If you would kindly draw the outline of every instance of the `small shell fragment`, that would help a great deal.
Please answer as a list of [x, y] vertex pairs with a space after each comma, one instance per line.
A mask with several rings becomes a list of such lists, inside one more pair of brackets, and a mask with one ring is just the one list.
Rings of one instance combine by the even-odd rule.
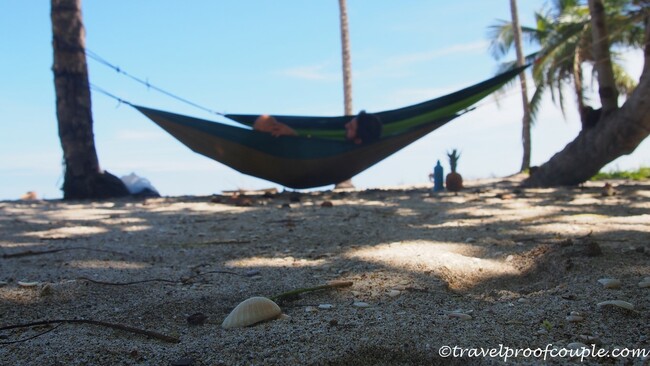
[[355, 301], [353, 304], [354, 307], [365, 308], [370, 307], [370, 305], [368, 303], [360, 301]]
[[571, 312], [566, 318], [567, 321], [572, 322], [579, 322], [584, 320], [584, 318], [580, 313], [576, 312]]
[[35, 287], [39, 285], [39, 282], [37, 281], [30, 282], [26, 281], [18, 281], [17, 283], [20, 287], [31, 288]]
[[242, 302], [234, 308], [230, 314], [225, 318], [222, 324], [222, 328], [226, 329], [250, 326], [259, 322], [276, 318], [281, 315], [281, 309], [276, 303], [269, 299], [264, 297], [252, 297]]
[[607, 301], [601, 302], [596, 305], [599, 307], [610, 306], [614, 306], [629, 310], [634, 310], [634, 305], [628, 302], [620, 300], [609, 300]]
[[622, 282], [621, 281], [617, 279], [607, 278], [603, 278], [598, 280], [599, 283], [603, 285], [604, 288], [609, 289], [617, 289], [621, 287], [622, 286]]
[[472, 316], [468, 314], [457, 312], [451, 312], [446, 315], [450, 318], [456, 318], [462, 320], [471, 320], [472, 318]]
[[389, 290], [388, 296], [391, 297], [395, 297], [400, 295], [402, 291], [394, 289], [390, 291]]
[[331, 309], [335, 306], [331, 304], [319, 304], [318, 307], [318, 309], [327, 310]]

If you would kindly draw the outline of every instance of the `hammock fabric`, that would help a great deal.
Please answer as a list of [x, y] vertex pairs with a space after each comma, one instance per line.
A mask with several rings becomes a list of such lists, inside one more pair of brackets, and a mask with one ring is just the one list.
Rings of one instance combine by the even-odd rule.
[[[326, 117], [294, 116], [274, 116], [277, 120], [290, 126], [298, 132], [300, 136], [286, 136], [274, 137], [269, 134], [242, 127], [228, 125], [139, 106], [133, 106], [192, 150], [226, 165], [242, 173], [275, 182], [284, 186], [297, 189], [318, 187], [337, 183], [347, 180], [457, 117], [459, 113], [498, 89], [521, 72], [525, 67], [514, 69], [472, 86], [445, 96], [408, 107], [376, 113], [383, 122], [382, 138], [372, 143], [359, 145], [345, 140], [344, 125], [354, 116]], [[250, 127], [259, 115], [228, 114], [226, 117]]]

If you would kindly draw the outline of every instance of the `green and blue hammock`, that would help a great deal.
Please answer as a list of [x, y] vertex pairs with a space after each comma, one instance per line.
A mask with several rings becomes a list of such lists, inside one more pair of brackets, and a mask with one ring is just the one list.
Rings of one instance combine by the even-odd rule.
[[267, 133], [257, 131], [250, 128], [259, 115], [228, 114], [224, 116], [248, 127], [238, 127], [139, 106], [133, 106], [195, 152], [215, 160], [243, 173], [277, 183], [286, 187], [298, 189], [318, 187], [337, 183], [347, 180], [457, 117], [477, 102], [495, 91], [523, 71], [526, 66], [510, 70], [480, 83], [441, 97], [407, 107], [375, 113], [383, 122], [382, 136], [378, 141], [359, 145], [346, 141], [344, 125], [354, 116], [321, 117], [303, 116], [274, 116], [277, 120], [290, 126], [298, 132], [298, 136], [286, 136], [274, 137]]

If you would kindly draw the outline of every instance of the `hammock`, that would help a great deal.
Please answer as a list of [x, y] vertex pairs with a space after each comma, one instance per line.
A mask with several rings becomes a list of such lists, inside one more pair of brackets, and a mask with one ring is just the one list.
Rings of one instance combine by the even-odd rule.
[[[526, 68], [519, 67], [472, 86], [439, 98], [403, 108], [375, 113], [383, 122], [382, 138], [372, 143], [358, 145], [345, 140], [344, 125], [354, 116], [324, 117], [296, 116], [274, 116], [277, 120], [290, 126], [298, 132], [298, 136], [286, 136], [274, 137], [267, 133], [256, 131], [246, 127], [238, 127], [134, 105], [141, 112], [177, 139], [194, 151], [224, 164], [240, 172], [277, 183], [294, 189], [310, 188], [334, 184], [347, 180], [457, 117], [465, 110], [502, 86]], [[245, 125], [251, 126], [259, 115], [228, 114], [224, 116]]]

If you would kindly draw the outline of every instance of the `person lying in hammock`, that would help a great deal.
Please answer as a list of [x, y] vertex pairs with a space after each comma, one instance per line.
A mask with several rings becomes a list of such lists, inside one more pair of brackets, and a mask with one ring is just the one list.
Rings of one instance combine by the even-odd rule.
[[[363, 144], [375, 141], [380, 138], [382, 130], [382, 121], [375, 115], [366, 113], [365, 111], [361, 111], [357, 116], [345, 124], [346, 134], [346, 139], [356, 144]], [[253, 129], [263, 132], [269, 133], [276, 137], [281, 136], [298, 136], [297, 132], [286, 124], [277, 121], [273, 116], [267, 115], [260, 115], [253, 124]]]

